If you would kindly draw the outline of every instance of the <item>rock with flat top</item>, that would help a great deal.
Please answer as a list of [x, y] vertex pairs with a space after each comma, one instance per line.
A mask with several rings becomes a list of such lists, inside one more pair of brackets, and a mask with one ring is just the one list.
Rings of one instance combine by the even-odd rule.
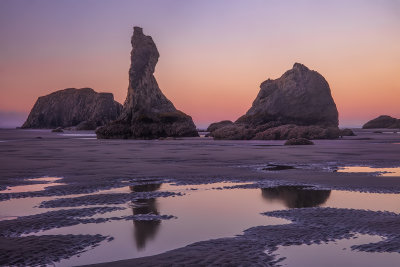
[[383, 115], [371, 120], [364, 124], [362, 128], [364, 129], [383, 128], [387, 128], [391, 129], [400, 128], [400, 119], [397, 119], [387, 115]]
[[54, 128], [61, 127], [63, 128], [75, 126], [85, 121], [90, 121], [97, 126], [101, 126], [117, 118], [120, 114], [123, 106], [114, 100], [113, 94], [109, 93], [98, 93], [90, 88], [75, 89], [74, 87], [54, 92], [48, 95], [39, 97], [35, 104], [22, 128]]

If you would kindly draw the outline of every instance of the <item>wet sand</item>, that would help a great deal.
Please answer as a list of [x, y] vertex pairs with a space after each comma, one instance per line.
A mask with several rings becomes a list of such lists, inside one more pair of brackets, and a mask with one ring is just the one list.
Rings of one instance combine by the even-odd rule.
[[[375, 173], [348, 173], [340, 171], [340, 167], [361, 166], [384, 168], [400, 166], [400, 134], [385, 129], [383, 134], [370, 130], [355, 130], [357, 136], [334, 140], [316, 140], [314, 146], [283, 146], [284, 141], [215, 141], [209, 138], [187, 138], [176, 140], [98, 140], [93, 138], [93, 132], [66, 133], [62, 134], [52, 133], [48, 130], [0, 130], [0, 191], [0, 201], [23, 198], [74, 195], [83, 194], [73, 200], [63, 199], [45, 202], [41, 205], [52, 207], [72, 207], [89, 204], [104, 205], [124, 203], [129, 200], [129, 195], [115, 194], [112, 198], [107, 195], [87, 195], [103, 190], [122, 187], [128, 183], [166, 181], [181, 184], [200, 184], [225, 181], [248, 182], [252, 184], [237, 187], [264, 188], [273, 185], [312, 185], [320, 189], [336, 189], [369, 192], [400, 193], [400, 176], [380, 176]], [[201, 265], [253, 265], [268, 266], [276, 264], [276, 259], [270, 254], [263, 253], [267, 247], [273, 252], [278, 245], [298, 244], [350, 237], [352, 231], [391, 237], [390, 242], [383, 243], [385, 250], [397, 252], [400, 234], [398, 214], [364, 213], [360, 210], [326, 209], [296, 209], [284, 212], [270, 212], [265, 215], [293, 220], [292, 225], [264, 226], [252, 228], [236, 238], [223, 238], [200, 242], [159, 255], [136, 259], [114, 262], [115, 266], [192, 264]], [[41, 183], [36, 180], [27, 180], [44, 176], [61, 177], [57, 184], [37, 192], [7, 192], [7, 187]], [[366, 228], [360, 227], [365, 221], [350, 221], [346, 219], [340, 229], [335, 223], [325, 231], [317, 230], [318, 224], [325, 226], [326, 222], [314, 221], [316, 214], [322, 212], [334, 222], [342, 222], [341, 218], [365, 218], [376, 224]], [[50, 262], [76, 254], [83, 247], [78, 247], [67, 253], [57, 252], [58, 257], [50, 258]], [[169, 196], [167, 192], [138, 192], [145, 198]], [[84, 236], [86, 244], [96, 245], [105, 238], [97, 236]], [[43, 230], [47, 223], [39, 215], [32, 215], [38, 230]], [[31, 251], [44, 237], [37, 236], [38, 240], [23, 243], [26, 251]], [[81, 213], [71, 216], [71, 222], [85, 223]], [[383, 246], [361, 246], [354, 249], [377, 251]], [[307, 237], [296, 234], [305, 224], [309, 234]], [[17, 237], [7, 235], [5, 239], [21, 242]], [[298, 222], [299, 217], [310, 218], [308, 222]], [[13, 227], [11, 223], [4, 223], [3, 229]], [[23, 233], [27, 230], [21, 226], [16, 232]], [[392, 226], [379, 225], [382, 220]], [[26, 216], [18, 221], [33, 219]], [[270, 234], [278, 229], [279, 235]], [[276, 165], [289, 167], [276, 169]], [[65, 212], [59, 212], [59, 216], [65, 216]], [[50, 254], [55, 252], [49, 249]]]
[[[190, 138], [175, 140], [110, 140], [82, 139], [89, 137], [69, 136], [53, 133], [48, 130], [0, 130], [0, 140], [5, 142], [0, 143], [0, 186], [27, 184], [21, 178], [34, 178], [46, 176], [64, 177], [59, 181], [70, 185], [55, 187], [60, 191], [71, 192], [94, 191], [113, 186], [119, 182], [121, 178], [155, 178], [170, 179], [182, 183], [202, 183], [224, 181], [284, 180], [292, 182], [316, 184], [329, 187], [378, 191], [381, 190], [400, 191], [400, 184], [397, 178], [372, 176], [365, 173], [344, 173], [323, 171], [325, 166], [348, 166], [356, 165], [380, 167], [400, 166], [400, 144], [400, 133], [377, 134], [372, 131], [360, 130], [356, 131], [357, 136], [334, 140], [316, 140], [314, 146], [283, 146], [284, 141], [217, 141], [207, 138]], [[255, 171], [255, 167], [267, 165], [269, 163], [276, 163], [294, 166], [303, 165], [312, 167], [283, 171]]]

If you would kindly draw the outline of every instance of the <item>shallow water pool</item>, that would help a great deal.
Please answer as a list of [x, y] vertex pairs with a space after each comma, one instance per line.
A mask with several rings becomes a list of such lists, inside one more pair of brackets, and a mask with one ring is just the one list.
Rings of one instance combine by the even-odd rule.
[[379, 176], [400, 176], [400, 167], [379, 168], [378, 168], [366, 166], [346, 166], [344, 167], [339, 167], [336, 172], [356, 173], [370, 173], [375, 174]]
[[322, 266], [330, 267], [345, 266], [353, 266], [374, 267], [378, 266], [385, 267], [391, 267], [398, 266], [400, 262], [400, 255], [397, 253], [376, 253], [357, 251], [352, 251], [351, 246], [364, 244], [374, 242], [378, 242], [382, 240], [381, 236], [373, 235], [365, 235], [357, 234], [356, 238], [348, 239], [343, 239], [328, 243], [307, 245], [289, 246], [281, 246], [275, 253], [281, 258], [285, 259], [279, 263], [282, 266], [294, 266], [299, 267]]
[[[356, 209], [367, 209], [375, 211], [388, 211], [400, 213], [400, 194], [390, 194], [366, 193], [333, 190], [312, 190], [313, 188], [305, 186], [282, 186], [270, 188], [255, 189], [242, 188], [224, 189], [231, 186], [246, 186], [246, 183], [219, 183], [200, 185], [176, 185], [168, 183], [157, 183], [123, 187], [97, 192], [90, 195], [99, 194], [153, 192], [159, 192], [164, 191], [182, 193], [182, 196], [137, 199], [128, 203], [108, 206], [122, 207], [126, 209], [101, 214], [97, 214], [92, 217], [101, 218], [146, 214], [176, 216], [172, 219], [144, 221], [132, 220], [124, 220], [99, 223], [80, 224], [72, 226], [51, 229], [28, 235], [91, 234], [100, 234], [113, 237], [113, 241], [103, 241], [99, 246], [65, 260], [56, 263], [57, 266], [70, 266], [113, 261], [153, 255], [201, 241], [224, 237], [233, 237], [254, 226], [286, 224], [291, 221], [278, 218], [261, 215], [262, 212], [298, 208], [325, 207]], [[38, 197], [8, 200], [0, 202], [0, 208], [3, 218], [11, 220], [19, 216], [55, 210], [61, 208], [37, 208], [42, 201], [55, 200], [59, 198], [73, 198], [81, 195], [71, 195], [56, 197]], [[296, 246], [293, 253], [290, 246], [279, 250], [279, 255], [288, 255], [288, 258], [297, 257]], [[335, 252], [341, 249], [323, 244], [314, 246], [328, 251], [333, 255], [342, 255]], [[399, 254], [392, 253], [396, 259], [400, 260]], [[362, 266], [363, 261], [359, 261], [355, 265]], [[352, 255], [359, 252], [345, 251]], [[300, 266], [289, 262], [289, 266]], [[361, 237], [357, 242], [365, 242]]]
[[8, 187], [4, 190], [0, 190], [0, 193], [16, 193], [29, 192], [33, 192], [45, 190], [45, 188], [58, 185], [65, 185], [65, 183], [63, 183], [55, 182], [63, 178], [57, 177], [43, 177], [39, 178], [25, 179], [26, 181], [43, 182], [43, 183], [32, 184], [24, 185], [12, 186]]

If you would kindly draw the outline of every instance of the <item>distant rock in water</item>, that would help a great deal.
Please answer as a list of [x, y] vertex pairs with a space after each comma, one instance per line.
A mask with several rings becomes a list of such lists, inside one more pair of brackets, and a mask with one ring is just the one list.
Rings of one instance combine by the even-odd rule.
[[131, 64], [129, 72], [129, 84], [127, 97], [124, 104], [122, 114], [117, 120], [102, 127], [96, 130], [97, 138], [125, 138], [150, 139], [164, 137], [174, 137], [199, 136], [191, 117], [180, 111], [175, 108], [171, 101], [168, 100], [161, 91], [153, 74], [159, 57], [159, 54], [155, 44], [150, 36], [144, 35], [142, 28], [134, 27], [134, 32], [131, 41], [132, 45], [131, 58]]
[[386, 128], [391, 129], [400, 128], [400, 119], [397, 119], [387, 115], [382, 115], [370, 121], [369, 121], [365, 124], [364, 124], [362, 128], [365, 129], [382, 128]]
[[102, 126], [108, 122], [116, 119], [120, 114], [122, 109], [122, 105], [115, 101], [112, 93], [98, 93], [90, 88], [75, 89], [74, 87], [54, 92], [48, 95], [39, 97], [35, 104], [22, 128], [53, 128], [62, 127], [62, 128], [75, 126], [83, 122], [89, 122], [93, 127], [92, 131], [98, 126]]
[[287, 71], [279, 78], [275, 80], [268, 79], [260, 85], [260, 90], [250, 109], [233, 124], [222, 125], [222, 122], [211, 124], [209, 128], [214, 127], [211, 132], [210, 135], [217, 139], [260, 139], [264, 140], [279, 139], [301, 138], [316, 139], [331, 139], [338, 138], [340, 133], [338, 126], [338, 112], [328, 84], [324, 77], [317, 72], [309, 69], [305, 66], [296, 62], [292, 69]]

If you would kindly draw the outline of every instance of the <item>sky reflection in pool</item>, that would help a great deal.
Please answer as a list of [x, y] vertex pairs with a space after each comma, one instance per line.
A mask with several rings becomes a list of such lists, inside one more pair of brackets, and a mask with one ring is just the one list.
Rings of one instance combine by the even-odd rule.
[[4, 190], [0, 190], [0, 193], [13, 193], [32, 192], [45, 190], [46, 187], [49, 187], [58, 185], [62, 185], [65, 183], [57, 183], [56, 181], [61, 179], [63, 178], [57, 177], [41, 177], [43, 178], [38, 178], [26, 179], [26, 181], [41, 181], [45, 183], [43, 183], [14, 186], [8, 187], [8, 188]]
[[[300, 186], [283, 186], [274, 188], [254, 189], [235, 189], [215, 190], [219, 188], [235, 185], [231, 183], [219, 183], [200, 185], [179, 185], [155, 183], [145, 185], [131, 186], [100, 192], [136, 192], [169, 191], [186, 193], [182, 196], [161, 198], [139, 199], [128, 205], [121, 205], [129, 208], [124, 210], [107, 213], [95, 217], [106, 217], [145, 214], [173, 215], [178, 219], [146, 221], [115, 221], [97, 224], [83, 224], [53, 229], [34, 234], [36, 235], [51, 234], [99, 234], [113, 236], [114, 240], [110, 242], [104, 242], [99, 246], [82, 254], [60, 262], [56, 266], [69, 266], [112, 261], [154, 255], [200, 241], [223, 237], [232, 237], [251, 227], [261, 225], [271, 225], [289, 223], [285, 220], [261, 215], [262, 212], [292, 208], [314, 207], [318, 206], [325, 207], [384, 210], [400, 213], [400, 207], [395, 204], [400, 202], [400, 196], [396, 194], [365, 193], [331, 190], [312, 190], [308, 187]], [[46, 199], [40, 198], [18, 199], [0, 202], [0, 210], [10, 209], [14, 212], [5, 215], [10, 216], [24, 214], [16, 211], [20, 205], [26, 209], [31, 205], [36, 205], [43, 200], [55, 199], [60, 197], [46, 197]], [[43, 212], [55, 209], [38, 209]], [[18, 206], [12, 204], [18, 202]], [[2, 206], [7, 202], [7, 206]]]
[[374, 267], [378, 266], [383, 267], [388, 267], [399, 266], [400, 258], [399, 253], [374, 253], [351, 250], [350, 246], [382, 241], [381, 237], [374, 235], [359, 235], [354, 239], [342, 239], [335, 242], [331, 242], [320, 244], [289, 246], [283, 246], [279, 247], [275, 254], [279, 254], [277, 258], [284, 257], [287, 258], [279, 263], [282, 266], [310, 267], [317, 266], [331, 267], [344, 266], [353, 266]]
[[62, 133], [57, 135], [63, 136], [70, 137], [96, 137], [96, 134], [94, 133]]
[[338, 172], [357, 173], [376, 173], [380, 176], [400, 176], [400, 167], [380, 168], [376, 168], [365, 166], [348, 166], [344, 167], [339, 167], [337, 171]]
[[45, 231], [40, 234], [92, 233], [97, 234], [110, 235], [114, 237], [113, 241], [104, 243], [100, 246], [83, 254], [79, 257], [75, 256], [68, 260], [61, 261], [57, 266], [68, 266], [88, 263], [101, 262], [153, 255], [177, 248], [199, 241], [223, 237], [232, 237], [253, 226], [260, 225], [267, 225], [287, 223], [288, 221], [282, 219], [263, 216], [259, 213], [269, 210], [285, 209], [284, 205], [278, 202], [267, 204], [260, 193], [260, 189], [245, 189], [215, 190], [211, 188], [233, 185], [225, 183], [216, 184], [181, 186], [176, 186], [168, 184], [159, 184], [133, 187], [129, 189], [136, 192], [172, 189], [185, 192], [184, 196], [139, 200], [132, 203], [132, 208], [122, 211], [118, 211], [104, 214], [108, 217], [125, 215], [150, 213], [155, 214], [175, 215], [178, 219], [151, 221], [153, 222], [124, 221], [96, 224], [79, 225]]

